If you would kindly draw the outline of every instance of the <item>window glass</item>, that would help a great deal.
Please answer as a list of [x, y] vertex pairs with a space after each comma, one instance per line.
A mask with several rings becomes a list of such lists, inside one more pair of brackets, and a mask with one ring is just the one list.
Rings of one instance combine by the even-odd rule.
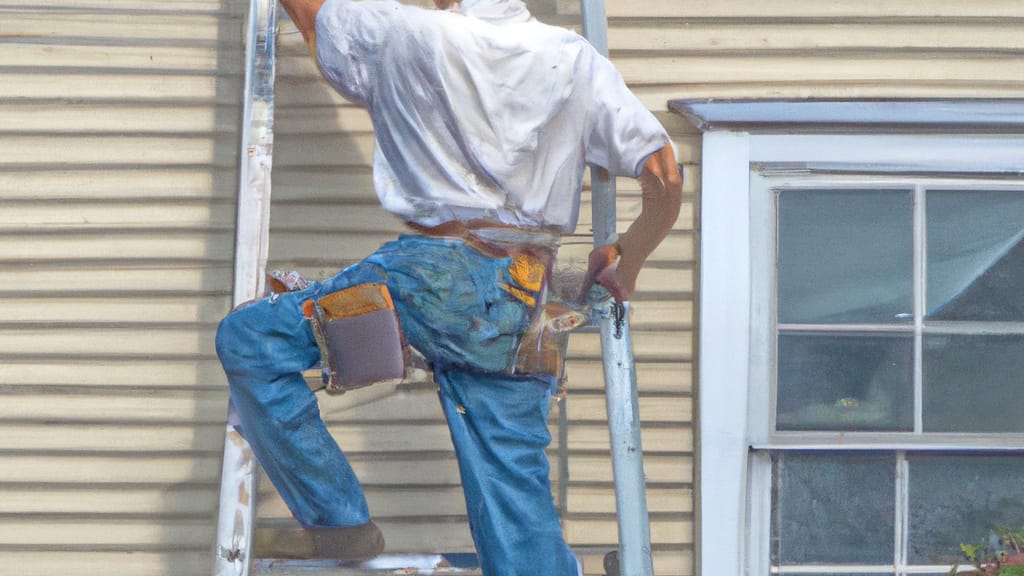
[[1024, 197], [1024, 193], [1017, 191], [991, 191], [946, 190], [927, 192], [927, 318], [935, 320], [1024, 321]]
[[910, 454], [909, 459], [909, 541], [908, 560], [915, 564], [940, 564], [961, 561], [960, 544], [987, 543], [998, 526], [1020, 527], [1024, 522], [1024, 463], [1019, 455], [954, 455]]
[[928, 335], [924, 336], [923, 371], [923, 424], [925, 432], [1024, 432], [1024, 335], [982, 335]]
[[779, 335], [778, 353], [777, 430], [836, 430], [913, 431], [913, 334], [859, 334], [851, 333], [829, 334], [785, 333]]
[[775, 565], [795, 565], [819, 563], [893, 564], [894, 530], [895, 461], [892, 455], [869, 453], [775, 453], [773, 459], [772, 538], [771, 562]]
[[913, 225], [911, 192], [906, 190], [785, 190], [778, 192], [778, 322], [783, 323], [904, 323], [912, 321], [912, 303]]

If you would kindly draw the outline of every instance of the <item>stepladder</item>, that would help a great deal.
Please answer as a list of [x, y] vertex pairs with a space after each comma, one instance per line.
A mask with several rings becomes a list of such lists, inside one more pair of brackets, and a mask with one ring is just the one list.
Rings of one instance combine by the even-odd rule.
[[[245, 80], [239, 172], [238, 217], [233, 298], [236, 306], [259, 297], [265, 292], [269, 239], [270, 201], [273, 152], [276, 52], [278, 9], [275, 0], [249, 0], [245, 40]], [[244, 576], [250, 574], [341, 574], [350, 575], [390, 573], [474, 574], [479, 572], [468, 552], [424, 551], [424, 546], [414, 546], [365, 563], [327, 559], [288, 562], [261, 557], [254, 544], [259, 526], [257, 505], [259, 466], [239, 424], [233, 408], [229, 407], [225, 436], [214, 566], [215, 576]], [[618, 527], [618, 571], [627, 576], [647, 576], [653, 574], [644, 480], [636, 379], [629, 322], [629, 303], [619, 304], [606, 298], [594, 303], [592, 318], [600, 335]], [[615, 241], [615, 183], [595, 171], [592, 178], [594, 243], [601, 245]], [[600, 52], [607, 53], [603, 0], [581, 0], [585, 34]], [[558, 451], [566, 451], [565, 399], [559, 406]], [[394, 386], [361, 393], [381, 396], [397, 390]], [[560, 459], [559, 481], [567, 480], [567, 460]]]

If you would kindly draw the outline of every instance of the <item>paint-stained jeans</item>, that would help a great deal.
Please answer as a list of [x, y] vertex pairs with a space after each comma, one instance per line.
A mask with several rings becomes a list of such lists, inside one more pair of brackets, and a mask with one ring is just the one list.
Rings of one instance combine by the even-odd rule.
[[217, 350], [229, 380], [232, 398], [244, 432], [262, 466], [297, 519], [306, 526], [351, 526], [370, 519], [365, 497], [351, 466], [321, 420], [317, 400], [300, 374], [320, 359], [309, 323], [302, 314], [302, 302], [357, 284], [383, 281], [391, 291], [406, 339], [431, 362], [458, 459], [472, 535], [486, 576], [577, 575], [577, 560], [563, 540], [552, 496], [545, 448], [551, 442], [546, 420], [555, 381], [550, 377], [502, 374], [515, 354], [519, 335], [529, 323], [531, 310], [501, 286], [511, 282], [508, 258], [489, 258], [456, 240], [405, 235], [332, 278], [301, 291], [261, 300], [226, 316], [217, 333]]

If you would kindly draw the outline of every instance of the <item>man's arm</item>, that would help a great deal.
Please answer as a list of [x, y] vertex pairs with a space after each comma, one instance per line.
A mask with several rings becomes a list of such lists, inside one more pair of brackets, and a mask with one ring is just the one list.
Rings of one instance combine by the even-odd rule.
[[642, 191], [642, 212], [626, 231], [620, 236], [616, 244], [594, 248], [589, 257], [588, 268], [580, 298], [585, 298], [593, 282], [603, 286], [620, 302], [629, 298], [636, 286], [637, 277], [646, 259], [668, 234], [677, 218], [681, 207], [682, 176], [679, 170], [671, 144], [667, 144], [648, 159], [639, 178]]
[[325, 0], [280, 0], [280, 3], [291, 20], [302, 35], [303, 39], [311, 51], [315, 50], [316, 20], [317, 13]]

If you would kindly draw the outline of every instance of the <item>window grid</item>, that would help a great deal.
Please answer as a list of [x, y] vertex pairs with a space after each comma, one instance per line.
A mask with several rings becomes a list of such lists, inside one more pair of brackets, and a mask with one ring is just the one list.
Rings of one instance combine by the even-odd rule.
[[[949, 565], [909, 565], [910, 525], [910, 487], [908, 451], [985, 451], [998, 450], [1021, 451], [1024, 434], [971, 434], [925, 433], [923, 422], [923, 382], [924, 339], [925, 329], [930, 334], [1024, 334], [1024, 323], [960, 321], [954, 322], [925, 322], [927, 295], [927, 246], [926, 205], [927, 191], [947, 187], [919, 181], [885, 182], [866, 187], [860, 182], [854, 185], [817, 180], [798, 186], [810, 188], [849, 189], [912, 187], [913, 273], [913, 325], [849, 324], [779, 324], [772, 313], [774, 326], [770, 355], [773, 367], [778, 365], [778, 337], [785, 331], [806, 332], [913, 333], [913, 432], [814, 432], [777, 430], [777, 370], [771, 371], [768, 442], [763, 446], [751, 446], [763, 455], [778, 450], [892, 450], [896, 456], [894, 555], [892, 565], [769, 565], [771, 574], [921, 574], [946, 574]], [[778, 196], [782, 190], [799, 188], [791, 184], [772, 187], [775, 215], [779, 209]], [[773, 311], [777, 303], [773, 278], [771, 295]], [[778, 247], [778, 228], [772, 230], [772, 237]], [[989, 183], [983, 183], [984, 189], [995, 188]], [[964, 189], [964, 183], [956, 183], [955, 188]], [[773, 226], [777, 227], [777, 217], [772, 217]], [[860, 437], [852, 443], [848, 439]], [[972, 437], [966, 444], [964, 437]]]
[[927, 248], [926, 199], [929, 191], [974, 189], [998, 191], [1003, 190], [1024, 191], [1019, 184], [1008, 184], [987, 180], [935, 178], [824, 178], [820, 176], [792, 176], [763, 179], [765, 189], [752, 191], [754, 195], [769, 193], [774, 201], [761, 206], [772, 210], [771, 223], [772, 261], [777, 262], [779, 194], [787, 190], [841, 189], [856, 190], [903, 189], [912, 195], [913, 273], [913, 320], [909, 325], [861, 324], [821, 324], [777, 323], [774, 311], [776, 307], [775, 276], [771, 275], [771, 302], [773, 329], [767, 332], [771, 334], [770, 353], [772, 367], [777, 365], [777, 343], [779, 334], [785, 332], [881, 333], [902, 334], [913, 333], [913, 431], [899, 432], [862, 432], [778, 431], [777, 426], [777, 372], [771, 370], [769, 423], [764, 442], [755, 442], [755, 448], [820, 450], [831, 444], [838, 449], [848, 450], [853, 449], [1020, 450], [1024, 443], [1024, 433], [947, 433], [925, 432], [923, 425], [923, 347], [925, 333], [965, 335], [1024, 334], [1024, 322], [944, 321], [925, 321], [927, 294]]

